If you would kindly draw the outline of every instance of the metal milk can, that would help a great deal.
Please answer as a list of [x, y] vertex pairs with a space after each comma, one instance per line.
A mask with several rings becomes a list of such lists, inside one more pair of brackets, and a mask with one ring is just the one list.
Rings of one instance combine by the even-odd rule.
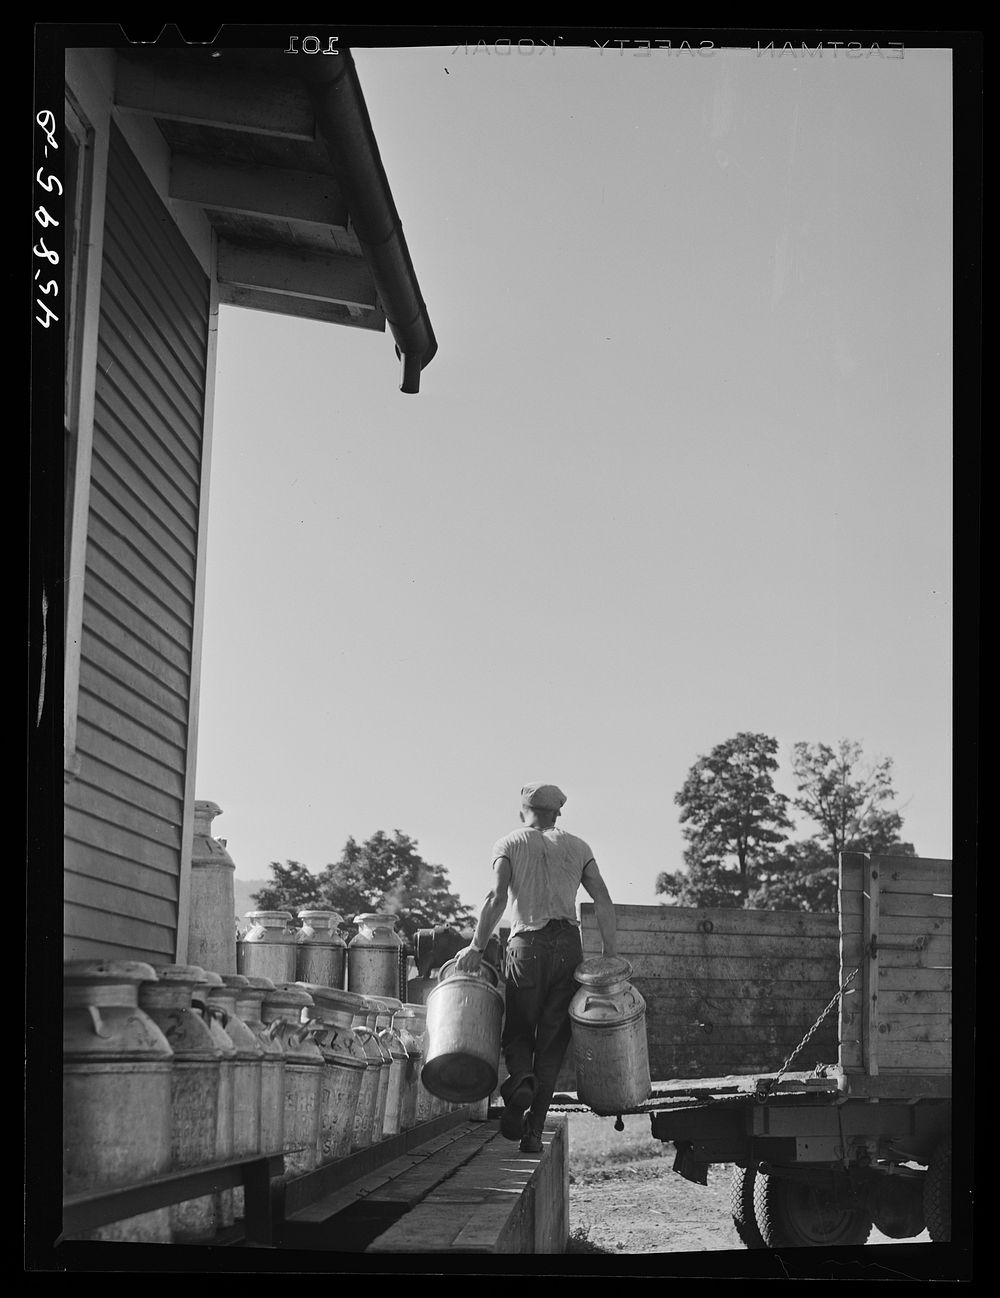
[[[207, 995], [209, 1006], [222, 1012], [223, 1025], [236, 1050], [233, 1079], [233, 1158], [259, 1154], [261, 1147], [261, 1101], [263, 1048], [257, 1037], [238, 1013], [238, 986], [233, 984], [236, 979], [249, 983], [244, 975], [222, 975], [219, 984], [210, 988]], [[242, 1217], [244, 1212], [244, 1195], [242, 1185], [231, 1190], [234, 1217]]]
[[352, 1146], [352, 1150], [366, 1147], [381, 1140], [388, 1089], [388, 1073], [391, 1067], [391, 1056], [380, 1041], [374, 1025], [375, 1014], [366, 997], [347, 991], [344, 996], [352, 998], [352, 1029], [366, 1056], [367, 1069], [360, 1093]]
[[297, 913], [302, 925], [295, 937], [297, 947], [295, 980], [302, 983], [342, 989], [345, 982], [347, 951], [347, 943], [337, 930], [344, 920], [335, 911], [315, 910], [302, 910]]
[[[65, 1196], [120, 1187], [168, 1172], [171, 1164], [171, 1092], [172, 1050], [163, 1032], [137, 1003], [140, 983], [157, 978], [152, 966], [143, 962], [84, 959], [68, 961], [64, 967], [63, 1083], [63, 1192]], [[113, 1223], [74, 1238], [171, 1243], [169, 1210], [164, 1208]]]
[[300, 984], [313, 999], [314, 1005], [310, 1013], [323, 1027], [323, 1032], [315, 1038], [324, 1058], [324, 1076], [322, 1092], [318, 1157], [321, 1165], [342, 1157], [351, 1152], [359, 1098], [367, 1067], [367, 1060], [362, 1045], [350, 1026], [352, 1016], [350, 1008], [342, 1001], [343, 991], [313, 984]]
[[385, 1021], [385, 1011], [380, 998], [369, 995], [362, 995], [365, 1006], [364, 1016], [366, 1025], [373, 1034], [373, 1038], [381, 1054], [382, 1064], [379, 1076], [376, 1104], [376, 1112], [372, 1127], [372, 1140], [376, 1143], [381, 1140], [386, 1133], [386, 1118], [388, 1109], [390, 1083], [392, 1079], [393, 1057], [388, 1039], [380, 1023]]
[[265, 994], [262, 1012], [265, 1023], [281, 1021], [277, 1033], [284, 1048], [285, 1109], [284, 1114], [285, 1170], [283, 1180], [314, 1170], [318, 1162], [320, 1106], [324, 1067], [323, 1056], [314, 1038], [323, 1030], [320, 1024], [303, 1021], [305, 1011], [312, 1012], [313, 1000], [303, 989], [287, 983]]
[[420, 1090], [420, 1072], [422, 1067], [426, 1013], [426, 1007], [421, 1004], [403, 1003], [393, 1016], [393, 1025], [406, 1052], [407, 1058], [400, 1119], [400, 1130], [407, 1131], [417, 1124]]
[[293, 916], [288, 911], [255, 911], [246, 913], [245, 918], [251, 921], [251, 927], [237, 946], [237, 970], [241, 975], [266, 977], [276, 985], [293, 982], [295, 978], [296, 954], [296, 935], [289, 927]]
[[[235, 1139], [235, 1093], [237, 1048], [224, 1025], [226, 1011], [211, 1000], [214, 990], [222, 985], [222, 976], [213, 971], [202, 971], [201, 979], [195, 987], [192, 1004], [199, 1009], [221, 1054], [219, 1062], [219, 1082], [215, 1157], [217, 1161], [226, 1161], [233, 1157]], [[235, 1220], [232, 1189], [227, 1188], [214, 1194], [218, 1229], [231, 1228]]]
[[379, 997], [374, 999], [377, 1005], [376, 1026], [380, 1041], [389, 1051], [391, 1061], [382, 1136], [399, 1134], [401, 1127], [403, 1095], [406, 1079], [407, 1054], [399, 1034], [393, 1027], [393, 1018], [396, 1010], [401, 1008], [402, 1002], [395, 998]]
[[618, 1114], [646, 1100], [651, 1091], [645, 1023], [645, 1002], [640, 993], [627, 981], [633, 969], [623, 958], [602, 956], [583, 960], [573, 975], [581, 986], [574, 996], [569, 1009], [579, 1099], [600, 1115]]
[[371, 914], [356, 915], [354, 921], [360, 928], [348, 945], [348, 967], [347, 986], [349, 990], [365, 995], [398, 997], [400, 989], [400, 971], [404, 943], [395, 930], [396, 916], [387, 913]]
[[282, 1154], [284, 1146], [284, 1049], [277, 1035], [281, 1025], [280, 1019], [265, 1025], [261, 1017], [262, 1004], [266, 993], [273, 990], [273, 983], [267, 978], [237, 975], [223, 975], [223, 981], [237, 988], [236, 1014], [253, 1033], [261, 1049], [260, 1153], [267, 1155]]
[[[205, 1166], [216, 1160], [217, 1118], [221, 1051], [201, 1013], [192, 1007], [193, 993], [205, 976], [201, 967], [190, 965], [159, 966], [156, 979], [140, 984], [139, 1004], [162, 1030], [174, 1052], [171, 1080], [171, 1170], [177, 1171]], [[208, 1194], [173, 1205], [168, 1209], [173, 1242], [185, 1244], [204, 1243], [214, 1240], [219, 1221], [213, 1194]]]
[[236, 946], [234, 885], [235, 865], [223, 841], [212, 836], [212, 821], [222, 812], [217, 803], [198, 799], [194, 806], [194, 821], [191, 860], [187, 958], [192, 964], [224, 973], [233, 973], [236, 969]]
[[476, 973], [458, 973], [453, 959], [442, 967], [438, 982], [427, 998], [426, 1046], [422, 1077], [423, 1085], [434, 1095], [445, 1101], [469, 1104], [491, 1095], [498, 1083], [501, 1033], [504, 1011], [504, 997], [498, 989], [499, 975], [492, 966], [483, 961]]

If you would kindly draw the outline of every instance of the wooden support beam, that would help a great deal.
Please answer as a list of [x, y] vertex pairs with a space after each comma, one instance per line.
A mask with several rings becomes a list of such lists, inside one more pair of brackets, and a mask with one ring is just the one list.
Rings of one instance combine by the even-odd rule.
[[333, 176], [272, 167], [229, 164], [212, 159], [176, 153], [171, 164], [170, 197], [207, 208], [293, 222], [348, 228], [348, 207], [342, 191]]
[[869, 1076], [877, 1076], [879, 1070], [877, 1057], [878, 999], [879, 962], [875, 954], [880, 930], [880, 914], [879, 910], [880, 878], [877, 865], [869, 858], [866, 863], [863, 911], [863, 932], [864, 948], [860, 954], [863, 976], [863, 999], [861, 1008], [862, 1026], [862, 1061]]
[[291, 77], [277, 77], [214, 66], [188, 64], [181, 61], [136, 61], [121, 53], [117, 63], [115, 98], [116, 107], [164, 119], [180, 120], [219, 128], [314, 142], [316, 121], [305, 85]]
[[218, 277], [220, 285], [236, 286], [317, 301], [338, 303], [350, 307], [374, 308], [379, 305], [373, 279], [365, 259], [339, 254], [321, 254], [283, 249], [240, 246], [220, 237], [218, 247]]
[[347, 305], [232, 285], [221, 285], [219, 295], [220, 303], [328, 323], [383, 332], [386, 326], [384, 313], [380, 309]]

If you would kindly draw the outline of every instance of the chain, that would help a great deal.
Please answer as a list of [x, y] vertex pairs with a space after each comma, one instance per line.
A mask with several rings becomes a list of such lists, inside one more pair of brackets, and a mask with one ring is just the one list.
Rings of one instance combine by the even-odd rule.
[[840, 999], [860, 970], [859, 965], [851, 972], [809, 1029], [800, 1042], [785, 1059], [775, 1075], [767, 1085], [765, 1089], [770, 1090], [778, 1081], [796, 1057], [805, 1047], [833, 1008], [839, 1003]]

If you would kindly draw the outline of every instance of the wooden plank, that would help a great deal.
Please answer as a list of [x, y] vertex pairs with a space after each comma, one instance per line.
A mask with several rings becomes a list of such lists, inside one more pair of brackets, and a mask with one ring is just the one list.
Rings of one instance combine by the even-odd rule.
[[[878, 856], [873, 859], [873, 864], [880, 872], [882, 887], [896, 891], [898, 885], [907, 885], [897, 890], [914, 891], [925, 891], [930, 887], [950, 894], [953, 875], [952, 862], [948, 860], [925, 858], [910, 858], [899, 856]], [[909, 885], [918, 885], [914, 889]]]
[[106, 951], [110, 946], [128, 947], [142, 951], [146, 960], [153, 956], [153, 963], [165, 963], [172, 960], [174, 948], [174, 929], [142, 921], [138, 917], [115, 915], [75, 903], [66, 905], [64, 911], [64, 934], [67, 939], [84, 938], [100, 944]]
[[[882, 968], [952, 968], [952, 940], [950, 936], [934, 935], [904, 935], [896, 936], [881, 934], [875, 962]], [[866, 948], [858, 938], [851, 936], [845, 940], [843, 948], [844, 963], [849, 966], [858, 963], [864, 957]], [[893, 941], [906, 944], [903, 950], [889, 945]]]
[[150, 841], [180, 850], [180, 829], [178, 823], [129, 804], [116, 795], [113, 789], [105, 789], [88, 781], [88, 764], [85, 763], [78, 778], [65, 787], [65, 804], [67, 812], [74, 809], [86, 813], [94, 819], [104, 821], [110, 836], [123, 830]]
[[950, 994], [952, 990], [952, 970], [945, 968], [922, 969], [908, 968], [895, 969], [890, 967], [882, 972], [882, 996], [889, 990], [903, 992], [930, 991]]
[[377, 307], [371, 308], [350, 304], [303, 298], [236, 285], [220, 285], [220, 301], [224, 304], [349, 327], [354, 327], [384, 332], [386, 327], [385, 314]]
[[105, 405], [113, 405], [125, 427], [142, 429], [136, 439], [153, 445], [156, 461], [166, 465], [169, 479], [178, 481], [182, 489], [192, 497], [197, 495], [197, 461], [191, 457], [189, 443], [197, 444], [200, 422], [197, 410], [170, 389], [167, 371], [156, 369], [154, 360], [147, 354], [148, 365], [142, 363], [126, 325], [117, 320], [115, 314], [103, 309], [99, 353], [100, 376], [97, 397]]
[[[907, 904], [907, 913], [903, 915], [894, 913], [886, 903], [892, 900], [883, 893], [881, 914], [883, 933], [887, 939], [895, 940], [897, 936], [932, 934], [950, 935], [952, 931], [952, 920], [949, 906], [944, 914], [935, 915], [915, 913], [913, 906]], [[857, 913], [845, 916], [843, 931], [848, 934], [861, 934], [861, 912], [859, 907]], [[932, 898], [933, 903], [944, 902], [945, 898]], [[907, 899], [908, 902], [917, 899]]]
[[[85, 599], [85, 618], [81, 651], [81, 679], [83, 683], [85, 666], [93, 665], [117, 679], [124, 690], [118, 695], [124, 704], [127, 700], [126, 690], [140, 696], [169, 718], [182, 723], [186, 721], [186, 678], [157, 652], [157, 647], [144, 644], [139, 634], [108, 614], [98, 601], [109, 589], [105, 582]], [[117, 600], [114, 607], [125, 613]], [[90, 677], [87, 673], [86, 684], [90, 687]]]
[[913, 1100], [928, 1098], [946, 1098], [952, 1095], [952, 1082], [951, 1069], [933, 1073], [903, 1071], [883, 1073], [873, 1079], [862, 1072], [845, 1072], [845, 1094], [854, 1097]]
[[649, 954], [637, 954], [628, 957], [633, 968], [633, 981], [640, 979], [658, 979], [674, 982], [675, 986], [682, 982], [696, 982], [706, 979], [759, 980], [818, 982], [831, 985], [831, 995], [837, 984], [838, 959], [835, 948], [831, 955], [813, 958], [791, 959], [753, 957], [697, 956], [657, 956]]
[[148, 773], [155, 777], [159, 773], [162, 777], [156, 784], [135, 777], [125, 764], [119, 760], [110, 765], [94, 755], [81, 736], [79, 752], [87, 757], [87, 781], [112, 793], [115, 797], [168, 821], [178, 820], [183, 802], [183, 788], [178, 789], [177, 785], [182, 783], [170, 772], [159, 772], [154, 768]]
[[795, 1022], [773, 1023], [760, 1023], [750, 1026], [715, 1021], [711, 1025], [711, 1032], [691, 1023], [650, 1021], [647, 1025], [647, 1042], [650, 1047], [688, 1045], [696, 1048], [709, 1043], [719, 1051], [730, 1046], [745, 1047], [756, 1046], [787, 1050], [796, 1044], [815, 1020], [824, 1005], [820, 1004], [811, 1015]]
[[123, 726], [143, 728], [167, 744], [179, 747], [183, 745], [187, 724], [175, 713], [171, 715], [150, 701], [143, 692], [142, 675], [132, 668], [132, 682], [123, 680], [112, 671], [117, 666], [116, 658], [108, 657], [102, 662], [91, 660], [81, 664], [80, 705], [81, 715], [94, 716], [97, 726], [97, 707], [121, 713]]
[[198, 394], [204, 391], [206, 371], [204, 314], [208, 304], [208, 295], [195, 290], [193, 301], [178, 284], [176, 263], [166, 261], [159, 252], [157, 243], [150, 244], [147, 229], [145, 240], [138, 228], [132, 228], [128, 213], [124, 213], [110, 232], [104, 275], [117, 300], [121, 302], [127, 293], [140, 309], [155, 351], [160, 345], [169, 352], [179, 370], [183, 370], [190, 385]]
[[[158, 337], [148, 318], [112, 273], [106, 276], [102, 299], [102, 327], [109, 347], [118, 353], [121, 363], [126, 363], [175, 431], [175, 453], [178, 464], [189, 478], [198, 473], [198, 430], [202, 409], [203, 393]], [[134, 291], [141, 294], [142, 288], [136, 287]]]
[[877, 941], [880, 929], [880, 883], [878, 871], [869, 860], [865, 865], [863, 916], [863, 949], [851, 954], [849, 940], [843, 939], [841, 945], [842, 954], [841, 958], [844, 969], [856, 963], [860, 965], [862, 982], [860, 1006], [862, 1058], [866, 1072], [873, 1077], [879, 1073], [878, 1039], [876, 1035], [877, 1017], [876, 1005], [879, 991], [879, 963], [865, 955]]
[[178, 796], [182, 796], [184, 766], [182, 749], [96, 699], [91, 699], [85, 717], [81, 718], [79, 729], [79, 746], [83, 751], [123, 770], [129, 770], [142, 779]]
[[[900, 1068], [907, 1068], [919, 1071], [928, 1071], [951, 1068], [951, 1042], [930, 1041], [926, 1042], [888, 1042], [879, 1046], [879, 1073]], [[840, 1061], [842, 1068], [863, 1067], [860, 1045], [855, 1042], [843, 1041], [840, 1048]]]
[[[952, 1017], [949, 1013], [931, 1014], [908, 1014], [898, 1013], [888, 1015], [880, 997], [878, 1031], [884, 1043], [899, 1042], [952, 1041]], [[861, 1019], [860, 1014], [848, 1014], [842, 1019], [841, 1041], [860, 1041]]]
[[125, 888], [142, 891], [150, 896], [162, 898], [176, 905], [178, 893], [178, 882], [177, 877], [162, 870], [149, 868], [139, 863], [78, 843], [73, 843], [64, 866], [66, 875], [76, 872], [82, 876], [99, 880]]
[[[731, 1073], [750, 1075], [774, 1073], [781, 1065], [787, 1052], [764, 1044], [743, 1047], [729, 1046], [718, 1047], [707, 1042], [703, 1045], [652, 1046], [649, 1052], [651, 1077], [656, 1084], [672, 1079], [687, 1079], [692, 1081]], [[835, 1033], [823, 1037], [815, 1036], [803, 1052], [796, 1056], [795, 1066], [811, 1068], [818, 1063], [834, 1064], [837, 1060], [837, 1047]]]
[[[64, 812], [65, 857], [64, 864], [66, 869], [80, 868], [80, 872], [94, 874], [93, 864], [97, 853], [163, 873], [168, 879], [175, 879], [178, 872], [178, 849], [175, 845], [152, 840], [142, 835], [131, 832], [92, 814], [85, 804], [81, 807], [67, 805]], [[90, 866], [85, 870], [76, 857], [77, 845], [86, 849]]]
[[[101, 382], [95, 395], [96, 418], [94, 452], [94, 470], [110, 494], [115, 494], [119, 483], [156, 514], [192, 557], [191, 569], [196, 549], [197, 513], [193, 482], [186, 481], [182, 492], [168, 470], [168, 460], [159, 437], [168, 435], [162, 419], [131, 377], [122, 373], [115, 375], [116, 383]], [[109, 367], [118, 363], [115, 355], [102, 348], [101, 355]]]
[[[809, 998], [784, 998], [776, 996], [755, 996], [746, 998], [733, 994], [728, 997], [699, 995], [697, 989], [691, 987], [682, 995], [659, 994], [646, 997], [646, 1022], [688, 1024], [707, 1021], [713, 1023], [716, 1031], [724, 1025], [749, 1026], [764, 1023], [795, 1023], [812, 1020], [826, 1004], [835, 989], [831, 984], [827, 994], [817, 994]], [[801, 991], [801, 984], [788, 984], [797, 992]]]
[[159, 926], [172, 929], [176, 924], [176, 902], [152, 895], [143, 890], [123, 887], [84, 876], [73, 871], [66, 871], [64, 875], [64, 900], [71, 904], [77, 904], [99, 910], [108, 915], [129, 916]]
[[305, 251], [273, 248], [265, 249], [242, 247], [220, 238], [218, 242], [218, 271], [220, 283], [260, 289], [308, 299], [317, 299], [372, 308], [379, 304], [371, 271], [365, 259], [342, 254], [315, 254]]
[[[727, 908], [701, 910], [692, 908], [661, 906], [615, 905], [616, 923], [620, 937], [633, 931], [675, 933], [704, 933], [704, 925], [711, 924], [711, 935], [717, 937], [723, 934], [772, 935], [783, 937], [829, 937], [835, 939], [837, 934], [837, 917], [835, 913], [792, 912]], [[592, 908], [594, 903], [584, 903], [580, 906], [583, 929], [597, 932], [596, 915]]]
[[119, 54], [115, 96], [116, 106], [160, 118], [198, 123], [223, 129], [312, 142], [315, 137], [315, 120], [307, 90], [298, 77], [269, 75], [258, 70], [234, 70], [203, 64], [167, 63], [132, 60], [127, 52]]
[[[881, 896], [883, 917], [932, 918], [949, 918], [952, 914], [952, 897], [943, 895], [894, 893], [883, 890]], [[860, 927], [858, 920], [862, 913], [863, 902], [860, 894], [851, 894], [850, 898], [843, 898], [843, 926], [848, 931], [857, 931]]]
[[[144, 627], [143, 641], [147, 644], [156, 644], [162, 657], [187, 671], [189, 661], [193, 604], [191, 598], [180, 593], [166, 581], [136, 544], [139, 538], [123, 537], [112, 531], [100, 517], [92, 514], [88, 546], [88, 577], [96, 577], [118, 596], [113, 615], [127, 626]], [[156, 639], [144, 631], [148, 623], [160, 634]]]
[[213, 209], [308, 224], [348, 226], [349, 212], [344, 193], [333, 176], [284, 168], [225, 163], [217, 158], [208, 159], [184, 153], [173, 153], [171, 162], [170, 198]]
[[669, 957], [694, 956], [710, 960], [716, 957], [784, 960], [789, 959], [822, 959], [836, 957], [837, 941], [836, 928], [823, 936], [784, 936], [776, 934], [732, 934], [672, 933], [634, 929], [618, 932], [618, 953], [632, 963], [636, 957], [648, 955]]
[[194, 598], [194, 567], [192, 554], [162, 522], [160, 518], [120, 480], [114, 480], [113, 489], [105, 472], [91, 487], [91, 514], [101, 519], [108, 530], [130, 538], [131, 543], [155, 568], [165, 582], [192, 606]]
[[[119, 125], [113, 122], [111, 148], [114, 164], [108, 188], [109, 221], [118, 221], [120, 226], [144, 230], [141, 264], [157, 270], [160, 281], [177, 307], [178, 314], [187, 320], [200, 322], [202, 335], [206, 331], [209, 295], [209, 267], [200, 260], [204, 250], [193, 246], [207, 231], [202, 228], [195, 235], [193, 223], [184, 221], [184, 213], [168, 212], [160, 191], [150, 180]], [[135, 131], [134, 138], [149, 141], [150, 132]], [[167, 189], [167, 177], [164, 169], [162, 189]]]

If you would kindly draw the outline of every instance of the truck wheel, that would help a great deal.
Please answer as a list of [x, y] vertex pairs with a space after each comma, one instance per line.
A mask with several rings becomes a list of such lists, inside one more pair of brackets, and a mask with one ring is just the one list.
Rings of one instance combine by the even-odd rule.
[[754, 1190], [754, 1203], [756, 1220], [766, 1248], [852, 1246], [866, 1243], [872, 1228], [872, 1219], [863, 1208], [842, 1207], [831, 1190], [802, 1179], [759, 1173]]
[[730, 1186], [730, 1210], [737, 1236], [746, 1248], [759, 1249], [766, 1247], [757, 1224], [754, 1207], [754, 1188], [757, 1175], [756, 1166], [746, 1167], [734, 1166]]
[[951, 1237], [951, 1164], [952, 1160], [951, 1139], [946, 1139], [939, 1143], [931, 1155], [924, 1181], [923, 1205], [927, 1228], [932, 1242], [949, 1242]]
[[923, 1203], [923, 1190], [925, 1175], [910, 1177], [878, 1175], [868, 1200], [875, 1228], [890, 1239], [914, 1239], [927, 1228]]

